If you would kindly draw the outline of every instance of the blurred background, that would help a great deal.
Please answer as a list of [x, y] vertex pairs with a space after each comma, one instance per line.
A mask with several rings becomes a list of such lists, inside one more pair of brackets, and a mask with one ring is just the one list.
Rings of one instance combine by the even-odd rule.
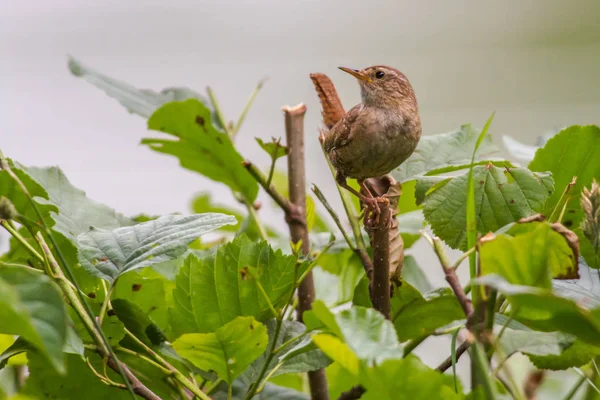
[[[0, 103], [1, 107], [0, 146], [5, 154], [27, 165], [60, 165], [73, 184], [87, 192], [89, 196], [126, 214], [188, 212], [190, 200], [198, 191], [210, 191], [222, 203], [237, 206], [227, 188], [180, 168], [177, 161], [138, 145], [141, 138], [148, 135], [144, 118], [128, 114], [117, 102], [70, 73], [66, 65], [68, 53], [90, 67], [138, 87], [159, 90], [168, 86], [186, 86], [203, 92], [207, 85], [214, 89], [228, 119], [236, 119], [259, 79], [268, 78], [247, 118], [237, 141], [244, 156], [266, 167], [269, 161], [253, 139], [284, 136], [281, 105], [306, 102], [307, 182], [318, 184], [336, 205], [335, 190], [317, 141], [320, 113], [317, 97], [307, 74], [321, 71], [333, 78], [347, 109], [359, 101], [358, 85], [352, 78], [336, 69], [340, 65], [360, 68], [375, 64], [388, 64], [405, 72], [416, 90], [425, 135], [446, 132], [470, 122], [479, 129], [494, 110], [496, 115], [491, 131], [499, 145], [504, 134], [532, 145], [538, 136], [565, 125], [599, 123], [600, 115], [600, 0], [509, 0], [501, 2], [380, 0], [376, 1], [184, 0], [26, 1], [4, 0], [0, 9]], [[430, 250], [420, 242], [411, 250], [436, 286], [445, 282]], [[441, 340], [420, 353], [426, 362], [435, 363], [449, 355], [449, 342]], [[260, 212], [272, 225], [285, 229], [280, 213], [266, 207]], [[6, 249], [6, 238], [1, 237], [0, 249]]]

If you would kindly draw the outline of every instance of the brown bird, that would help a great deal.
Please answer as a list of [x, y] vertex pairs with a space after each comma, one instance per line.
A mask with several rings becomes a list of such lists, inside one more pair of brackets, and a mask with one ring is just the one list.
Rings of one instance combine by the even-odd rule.
[[[417, 102], [413, 88], [404, 74], [390, 66], [376, 65], [359, 70], [343, 67], [339, 68], [357, 78], [361, 91], [361, 103], [351, 109], [321, 137], [323, 146], [337, 172], [336, 179], [340, 185], [359, 197], [364, 204], [370, 208], [377, 221], [379, 214], [379, 207], [376, 199], [365, 185], [365, 179], [386, 176], [408, 158], [414, 151], [420, 139], [422, 131]], [[363, 195], [347, 184], [346, 178], [355, 178], [368, 196]]]

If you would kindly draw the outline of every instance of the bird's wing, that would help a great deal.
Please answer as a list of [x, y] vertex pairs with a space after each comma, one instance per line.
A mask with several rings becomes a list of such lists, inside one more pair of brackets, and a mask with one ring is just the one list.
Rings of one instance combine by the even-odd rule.
[[347, 145], [351, 139], [354, 126], [357, 119], [360, 113], [361, 105], [359, 104], [348, 111], [341, 120], [337, 123], [325, 134], [325, 138], [323, 144], [324, 149], [328, 152], [335, 148], [339, 148]]

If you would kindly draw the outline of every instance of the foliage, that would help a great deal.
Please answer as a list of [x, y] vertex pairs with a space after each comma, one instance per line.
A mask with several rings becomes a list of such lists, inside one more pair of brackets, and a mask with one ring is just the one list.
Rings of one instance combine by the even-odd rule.
[[[9, 250], [0, 257], [0, 368], [3, 374], [16, 373], [25, 364], [30, 374], [23, 384], [6, 386], [0, 378], [0, 393], [19, 398], [131, 398], [126, 384], [146, 388], [162, 399], [247, 399], [308, 399], [307, 372], [325, 368], [331, 399], [355, 390], [365, 399], [404, 399], [525, 398], [525, 389], [511, 379], [511, 364], [504, 362], [515, 353], [525, 354], [535, 368], [591, 371], [600, 360], [600, 293], [597, 288], [598, 249], [596, 237], [599, 191], [593, 180], [600, 180], [600, 127], [574, 125], [556, 134], [535, 152], [518, 148], [532, 162], [525, 168], [501, 158], [486, 125], [482, 132], [467, 124], [450, 133], [423, 137], [415, 153], [391, 174], [403, 184], [399, 207], [399, 232], [407, 249], [401, 279], [393, 283], [389, 319], [375, 309], [364, 257], [371, 258], [369, 237], [359, 224], [357, 202], [341, 191], [344, 208], [327, 210], [333, 218], [325, 217], [319, 203], [308, 197], [305, 209], [310, 236], [308, 253], [300, 251], [305, 243], [290, 243], [289, 237], [264, 225], [257, 199], [259, 184], [287, 199], [288, 176], [274, 167], [293, 152], [277, 139], [255, 138], [264, 151], [265, 183], [250, 172], [235, 139], [251, 101], [235, 124], [225, 119], [212, 91], [206, 97], [190, 89], [141, 90], [69, 59], [70, 71], [119, 101], [130, 112], [148, 119], [148, 128], [166, 134], [165, 138], [143, 138], [142, 143], [158, 153], [175, 156], [183, 167], [228, 187], [239, 208], [221, 205], [206, 191], [191, 201], [191, 215], [125, 216], [90, 199], [72, 185], [58, 167], [43, 168], [24, 166], [0, 154], [0, 224], [11, 236]], [[412, 352], [431, 335], [452, 338], [451, 360], [460, 357], [455, 340], [475, 340], [468, 352], [475, 372], [471, 385], [443, 372], [453, 364], [428, 365]], [[426, 227], [438, 237], [429, 239], [442, 267], [435, 270], [451, 287], [435, 287], [419, 264], [421, 247], [413, 246]], [[300, 321], [294, 311], [297, 290], [310, 270], [313, 274], [317, 297]], [[477, 269], [467, 291], [456, 278], [456, 270], [467, 257]], [[444, 245], [464, 251], [455, 262], [449, 261]], [[140, 382], [122, 376], [115, 359]]]

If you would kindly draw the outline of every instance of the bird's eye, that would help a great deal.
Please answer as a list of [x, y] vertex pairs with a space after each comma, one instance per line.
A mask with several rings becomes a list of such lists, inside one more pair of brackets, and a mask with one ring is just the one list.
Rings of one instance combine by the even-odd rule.
[[384, 77], [385, 73], [382, 71], [377, 71], [375, 75], [376, 78], [380, 79]]

